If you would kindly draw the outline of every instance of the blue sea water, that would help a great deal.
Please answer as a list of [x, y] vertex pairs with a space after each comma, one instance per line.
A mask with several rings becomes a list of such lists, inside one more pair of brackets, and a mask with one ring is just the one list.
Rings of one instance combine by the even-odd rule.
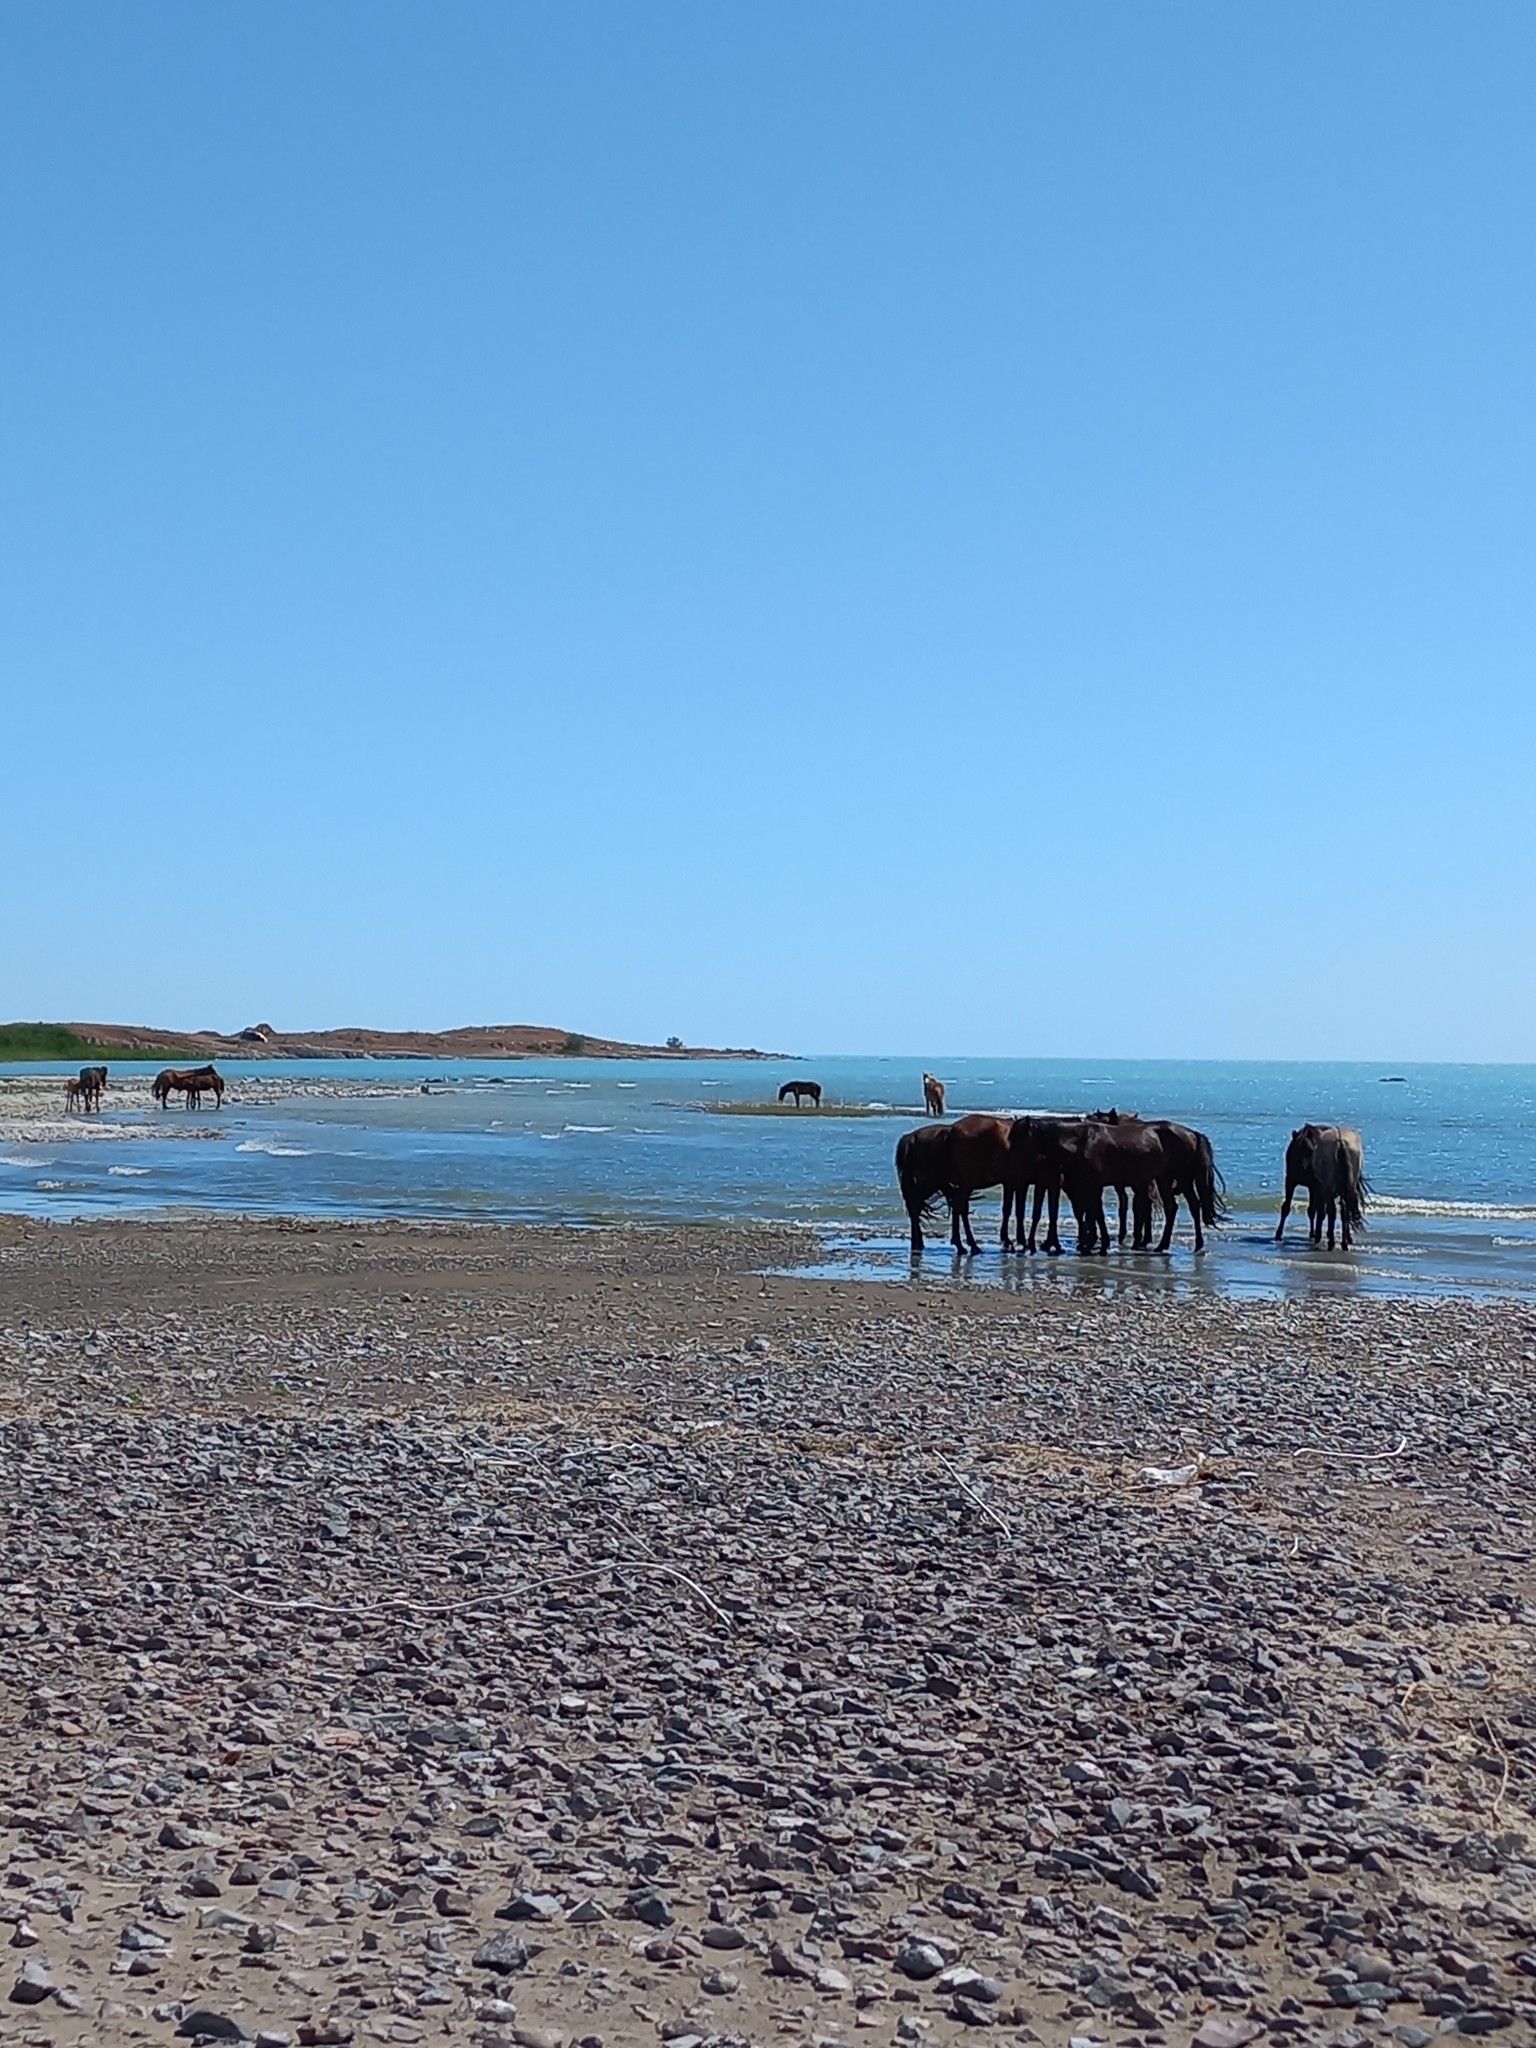
[[[53, 1129], [41, 1143], [0, 1137], [0, 1209], [65, 1218], [181, 1209], [568, 1222], [773, 1220], [816, 1225], [832, 1258], [869, 1277], [908, 1277], [905, 1221], [891, 1167], [896, 1138], [920, 1118], [921, 1064], [904, 1060], [842, 1058], [787, 1062], [230, 1062], [227, 1107], [193, 1120], [215, 1136], [189, 1143], [185, 1112], [135, 1109], [110, 1092], [104, 1117], [153, 1130], [115, 1144]], [[1213, 1287], [1242, 1293], [1332, 1290], [1536, 1293], [1536, 1067], [1440, 1066], [1384, 1070], [1356, 1065], [973, 1060], [944, 1063], [951, 1111], [1085, 1110], [1113, 1105], [1191, 1123], [1211, 1135], [1233, 1213], [1203, 1260], [1193, 1258], [1185, 1219], [1168, 1258], [1114, 1251], [1107, 1260], [1003, 1259], [996, 1251], [996, 1197], [975, 1204], [985, 1255], [956, 1267], [942, 1241], [927, 1254], [923, 1277], [970, 1284]], [[1284, 1248], [1272, 1244], [1288, 1133], [1305, 1119], [1355, 1124], [1363, 1134], [1372, 1196], [1363, 1244], [1350, 1256], [1307, 1248], [1304, 1196]], [[736, 1113], [741, 1105], [769, 1103], [792, 1075], [816, 1077], [834, 1101], [890, 1114], [766, 1116]], [[31, 1067], [0, 1067], [0, 1076], [39, 1077]]]

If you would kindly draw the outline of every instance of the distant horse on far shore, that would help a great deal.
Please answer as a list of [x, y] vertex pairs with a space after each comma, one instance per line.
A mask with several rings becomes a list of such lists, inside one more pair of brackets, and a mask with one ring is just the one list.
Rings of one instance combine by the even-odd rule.
[[797, 1108], [803, 1106], [801, 1098], [808, 1098], [816, 1109], [821, 1107], [822, 1093], [821, 1084], [813, 1081], [794, 1080], [784, 1083], [778, 1094], [778, 1100], [781, 1104], [793, 1096]]
[[169, 1097], [174, 1092], [182, 1094], [188, 1109], [199, 1108], [203, 1093], [212, 1093], [217, 1107], [221, 1108], [226, 1084], [213, 1066], [209, 1064], [195, 1069], [181, 1070], [165, 1069], [157, 1076], [152, 1088], [152, 1095], [162, 1109], [168, 1106]]
[[1294, 1131], [1286, 1150], [1285, 1191], [1275, 1240], [1280, 1243], [1297, 1188], [1307, 1186], [1310, 1242], [1319, 1246], [1326, 1218], [1328, 1249], [1334, 1249], [1336, 1216], [1342, 1225], [1342, 1249], [1351, 1249], [1353, 1230], [1364, 1227], [1363, 1206], [1368, 1189], [1363, 1170], [1363, 1146], [1359, 1133], [1351, 1127], [1305, 1125]]
[[946, 1095], [945, 1084], [926, 1071], [923, 1076], [923, 1084], [925, 1113], [936, 1118], [946, 1115]]

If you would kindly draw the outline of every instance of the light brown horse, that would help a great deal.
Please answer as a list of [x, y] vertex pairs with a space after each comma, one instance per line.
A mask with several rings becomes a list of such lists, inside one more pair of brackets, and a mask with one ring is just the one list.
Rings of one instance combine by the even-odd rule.
[[924, 1072], [923, 1080], [925, 1111], [931, 1117], [943, 1117], [946, 1113], [946, 1094], [945, 1085], [930, 1073]]
[[1280, 1243], [1298, 1186], [1307, 1186], [1310, 1242], [1319, 1246], [1326, 1218], [1328, 1249], [1334, 1249], [1336, 1216], [1342, 1222], [1342, 1249], [1351, 1249], [1353, 1230], [1364, 1227], [1363, 1207], [1368, 1188], [1363, 1171], [1363, 1146], [1359, 1133], [1354, 1128], [1308, 1124], [1294, 1131], [1287, 1148], [1285, 1166], [1285, 1191], [1275, 1240]]
[[[970, 1223], [969, 1201], [976, 1192], [1010, 1182], [1010, 1119], [971, 1113], [950, 1124], [930, 1124], [905, 1134], [898, 1143], [895, 1160], [900, 1188], [911, 1222], [911, 1248], [915, 1255], [923, 1251], [922, 1220], [942, 1196], [950, 1208], [952, 1245], [956, 1253], [980, 1251]], [[1005, 1199], [1002, 1243], [1007, 1250], [1007, 1208]], [[966, 1243], [960, 1241], [963, 1226]]]
[[74, 1077], [67, 1077], [66, 1082], [66, 1114], [71, 1111], [78, 1110], [82, 1107], [82, 1094], [80, 1081]]

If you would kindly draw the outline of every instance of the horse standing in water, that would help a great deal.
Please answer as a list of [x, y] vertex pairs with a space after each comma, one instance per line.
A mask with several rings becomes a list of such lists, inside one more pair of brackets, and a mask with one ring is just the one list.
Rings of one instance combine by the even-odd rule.
[[1348, 1127], [1308, 1125], [1294, 1131], [1286, 1151], [1284, 1199], [1274, 1241], [1281, 1242], [1297, 1188], [1305, 1184], [1308, 1192], [1309, 1237], [1312, 1245], [1320, 1245], [1326, 1217], [1328, 1249], [1334, 1249], [1336, 1216], [1342, 1225], [1342, 1249], [1351, 1250], [1353, 1229], [1364, 1228], [1363, 1206], [1369, 1189], [1363, 1171], [1363, 1145], [1358, 1131]]
[[[972, 1113], [951, 1124], [930, 1124], [904, 1134], [896, 1149], [895, 1162], [902, 1195], [910, 1218], [912, 1253], [919, 1256], [924, 1248], [922, 1221], [942, 1197], [950, 1206], [951, 1240], [955, 1253], [980, 1251], [970, 1223], [970, 1197], [981, 1190], [1011, 1183], [1010, 1119]], [[1005, 1196], [1002, 1243], [1008, 1249], [1007, 1226], [1008, 1204]], [[963, 1226], [966, 1243], [960, 1241]]]
[[924, 1072], [923, 1084], [925, 1111], [931, 1117], [943, 1117], [946, 1113], [946, 1094], [945, 1085], [930, 1073]]
[[[1104, 1190], [1113, 1187], [1120, 1197], [1120, 1241], [1124, 1242], [1127, 1196], [1134, 1212], [1134, 1250], [1151, 1250], [1151, 1209], [1154, 1196], [1163, 1210], [1164, 1227], [1157, 1251], [1168, 1251], [1182, 1194], [1191, 1212], [1197, 1252], [1204, 1249], [1203, 1225], [1214, 1225], [1223, 1219], [1222, 1184], [1207, 1137], [1167, 1120], [1150, 1123], [1113, 1111], [1082, 1118], [1026, 1117], [1015, 1120], [1012, 1133], [1012, 1192], [1018, 1216], [1017, 1232], [1022, 1248], [1034, 1250], [1042, 1207], [1049, 1199], [1049, 1224], [1044, 1249], [1053, 1256], [1062, 1251], [1058, 1230], [1059, 1199], [1065, 1189], [1078, 1221], [1080, 1254], [1109, 1249], [1109, 1233], [1103, 1206]], [[1031, 1183], [1035, 1190], [1031, 1223], [1026, 1244], [1022, 1216], [1024, 1195]]]
[[778, 1100], [781, 1104], [793, 1096], [797, 1108], [802, 1107], [802, 1097], [807, 1097], [818, 1111], [821, 1105], [822, 1093], [821, 1085], [817, 1082], [796, 1080], [783, 1083], [778, 1093]]
[[108, 1084], [108, 1071], [105, 1065], [81, 1067], [79, 1072], [78, 1087], [82, 1108], [87, 1112], [99, 1110], [102, 1098]]
[[174, 1092], [182, 1093], [187, 1109], [200, 1108], [202, 1095], [206, 1092], [214, 1095], [216, 1106], [221, 1109], [226, 1084], [213, 1066], [209, 1064], [198, 1068], [186, 1070], [163, 1069], [152, 1085], [152, 1095], [162, 1109], [168, 1106], [169, 1097]]

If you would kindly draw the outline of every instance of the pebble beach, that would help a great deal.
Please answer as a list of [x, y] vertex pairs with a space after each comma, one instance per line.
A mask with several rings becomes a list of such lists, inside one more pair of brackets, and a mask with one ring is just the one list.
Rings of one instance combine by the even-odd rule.
[[795, 1229], [562, 1229], [225, 1218], [59, 1224], [0, 1217], [0, 1918], [3, 2043], [463, 2041], [477, 2046], [1002, 2041], [1221, 2048], [1531, 2034], [1536, 2015], [1535, 1312], [1527, 1302], [970, 1292], [797, 1277], [818, 1246]]

